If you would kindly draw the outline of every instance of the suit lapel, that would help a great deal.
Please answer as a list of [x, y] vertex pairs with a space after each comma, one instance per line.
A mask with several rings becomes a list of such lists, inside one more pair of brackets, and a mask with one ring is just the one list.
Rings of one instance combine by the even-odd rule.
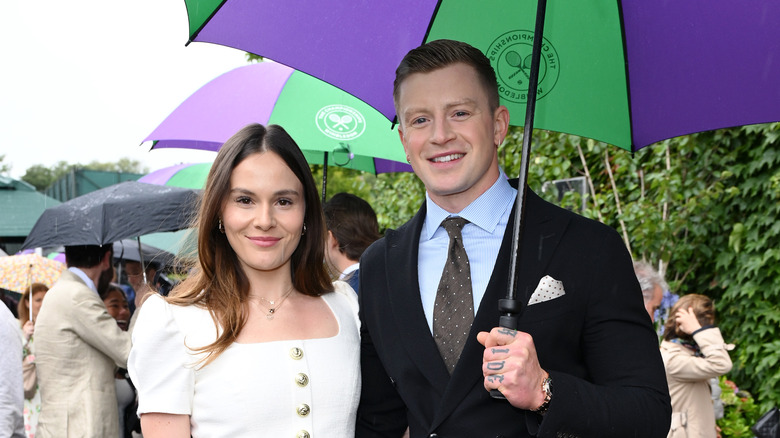
[[[488, 331], [497, 326], [499, 317], [498, 300], [505, 298], [508, 279], [512, 237], [515, 215], [511, 213], [504, 235], [495, 266], [471, 329], [468, 340], [443, 396], [441, 405], [431, 427], [436, 428], [448, 417], [476, 385], [482, 387], [483, 381], [482, 368], [483, 346], [477, 342], [476, 337], [480, 331]], [[522, 251], [519, 260], [519, 277], [517, 299], [521, 301], [524, 309], [545, 268], [550, 262], [568, 222], [568, 218], [552, 214], [555, 207], [545, 202], [529, 189], [526, 200], [526, 221], [522, 244]], [[439, 356], [431, 337], [433, 351]]]
[[[550, 263], [570, 221], [570, 215], [559, 214], [558, 207], [543, 200], [537, 195], [529, 190], [527, 197], [527, 212], [534, 212], [528, 217], [524, 232], [521, 255], [518, 260], [519, 275], [517, 297], [523, 304], [524, 309], [541, 278], [546, 274], [545, 270]], [[506, 290], [506, 284], [504, 284], [504, 294]]]
[[412, 220], [396, 231], [389, 231], [386, 235], [387, 245], [386, 264], [390, 307], [402, 339], [407, 340], [404, 344], [411, 359], [434, 388], [443, 393], [449, 380], [449, 375], [429, 328], [423, 309], [419, 289], [418, 270], [418, 259], [419, 239], [426, 212], [425, 203]]

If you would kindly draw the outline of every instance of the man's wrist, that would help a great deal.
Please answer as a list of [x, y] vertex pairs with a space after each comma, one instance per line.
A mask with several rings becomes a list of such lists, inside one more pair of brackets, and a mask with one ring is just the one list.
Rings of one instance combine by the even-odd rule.
[[544, 397], [543, 401], [540, 406], [531, 410], [543, 416], [548, 410], [552, 395], [552, 381], [551, 377], [549, 373], [545, 372], [546, 376], [541, 383], [540, 388]]

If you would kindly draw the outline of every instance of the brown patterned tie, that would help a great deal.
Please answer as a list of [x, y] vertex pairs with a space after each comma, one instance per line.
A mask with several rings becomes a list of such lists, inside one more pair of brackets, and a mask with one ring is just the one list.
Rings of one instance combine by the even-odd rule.
[[470, 267], [467, 255], [462, 240], [461, 228], [469, 221], [459, 217], [451, 217], [444, 220], [441, 225], [448, 232], [449, 238], [448, 256], [437, 291], [434, 308], [433, 325], [433, 335], [441, 355], [450, 373], [452, 373], [458, 361], [472, 324], [474, 316]]

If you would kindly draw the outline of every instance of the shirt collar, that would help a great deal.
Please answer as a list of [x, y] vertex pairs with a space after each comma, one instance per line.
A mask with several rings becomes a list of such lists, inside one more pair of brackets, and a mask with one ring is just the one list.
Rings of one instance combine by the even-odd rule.
[[98, 293], [97, 289], [93, 281], [89, 278], [85, 272], [80, 269], [76, 267], [69, 267], [68, 270], [76, 275], [83, 280], [90, 289], [97, 293]]
[[443, 220], [450, 216], [460, 216], [489, 233], [493, 233], [501, 219], [502, 215], [515, 199], [517, 191], [509, 183], [504, 171], [499, 168], [499, 176], [494, 184], [486, 191], [460, 212], [451, 214], [436, 204], [426, 192], [426, 215], [422, 239], [431, 239]]
[[343, 279], [349, 274], [359, 269], [359, 263], [354, 263], [356, 264], [351, 265], [344, 270], [339, 276], [339, 280]]

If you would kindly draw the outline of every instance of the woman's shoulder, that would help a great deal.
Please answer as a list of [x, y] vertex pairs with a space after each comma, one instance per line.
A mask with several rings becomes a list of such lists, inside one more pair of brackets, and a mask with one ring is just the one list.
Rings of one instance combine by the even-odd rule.
[[358, 314], [359, 309], [358, 298], [356, 293], [349, 284], [341, 280], [333, 281], [334, 291], [323, 296], [334, 308], [342, 308], [347, 311], [357, 321], [359, 321]]
[[356, 293], [352, 287], [345, 281], [339, 280], [333, 281], [334, 290], [332, 294], [325, 294], [327, 295], [331, 295], [340, 299], [345, 300], [352, 305], [357, 306], [358, 304], [358, 297]]
[[155, 294], [149, 297], [140, 308], [140, 314], [134, 331], [140, 328], [155, 331], [163, 329], [172, 334], [177, 332], [185, 335], [189, 338], [198, 334], [213, 337], [215, 332], [213, 320], [208, 310], [202, 307], [194, 305], [180, 305], [171, 303], [163, 296]]

